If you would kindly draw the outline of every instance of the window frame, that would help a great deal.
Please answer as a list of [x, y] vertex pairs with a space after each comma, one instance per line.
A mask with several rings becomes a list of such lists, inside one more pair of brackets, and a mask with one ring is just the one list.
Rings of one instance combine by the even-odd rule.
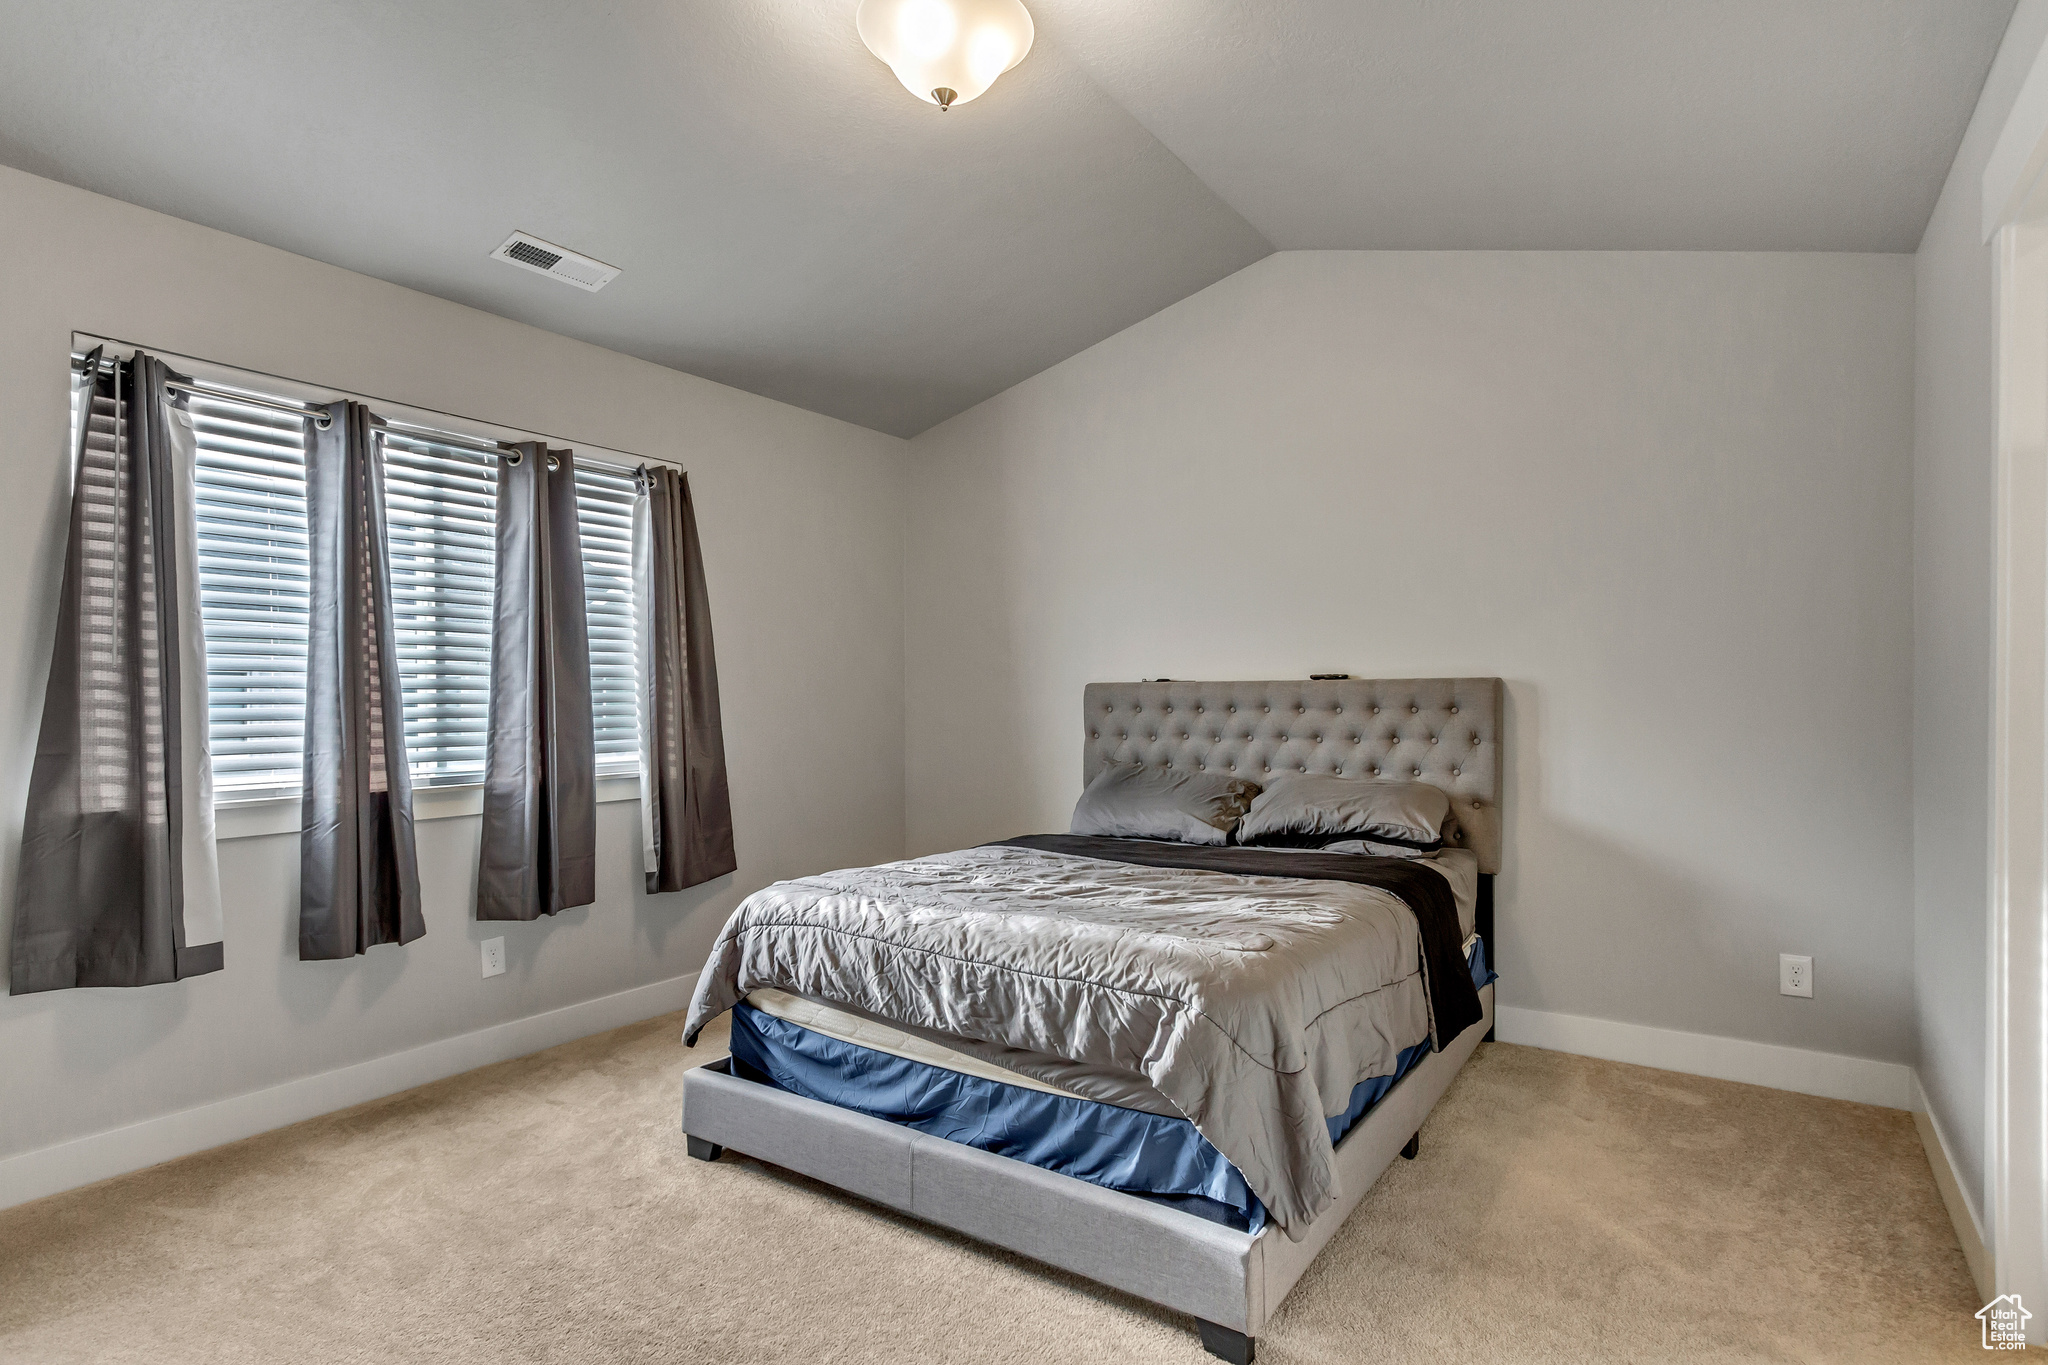
[[[527, 430], [220, 363], [149, 345], [74, 330], [68, 367], [74, 383], [81, 358], [97, 346], [105, 346], [109, 355], [128, 355], [140, 349], [163, 359], [175, 369], [199, 382], [275, 401], [314, 405], [347, 399], [367, 404], [379, 416], [407, 426], [429, 429], [487, 444], [534, 441], [575, 450], [578, 462], [612, 467], [603, 472], [623, 472], [645, 463], [681, 467], [678, 462], [649, 457], [577, 439]], [[273, 787], [217, 792], [214, 807], [217, 839], [230, 839], [299, 832], [304, 791]], [[480, 778], [415, 784], [414, 815], [415, 822], [481, 814], [483, 786]], [[600, 762], [595, 784], [598, 803], [639, 800], [641, 778], [636, 760], [631, 771], [622, 771], [616, 755], [609, 770]], [[73, 439], [66, 446], [66, 462], [76, 447], [76, 410], [67, 415]]]

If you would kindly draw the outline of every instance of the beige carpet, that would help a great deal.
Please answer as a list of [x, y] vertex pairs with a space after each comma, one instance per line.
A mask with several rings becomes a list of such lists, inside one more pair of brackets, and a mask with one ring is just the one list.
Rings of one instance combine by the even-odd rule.
[[[723, 1047], [680, 1048], [679, 1015], [614, 1032], [0, 1214], [0, 1359], [7, 1362], [674, 1361], [1205, 1361], [1187, 1320], [880, 1212], [746, 1160], [688, 1161], [676, 1125], [681, 1072]], [[1269, 1325], [1259, 1357], [1272, 1362], [1932, 1361], [1981, 1359], [1971, 1282], [1906, 1114], [1515, 1047], [1483, 1045], [1424, 1130], [1419, 1161], [1396, 1162]]]

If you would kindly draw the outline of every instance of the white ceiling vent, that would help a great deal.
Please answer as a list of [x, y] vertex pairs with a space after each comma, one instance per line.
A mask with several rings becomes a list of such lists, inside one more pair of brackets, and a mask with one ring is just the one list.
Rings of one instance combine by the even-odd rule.
[[516, 232], [491, 254], [492, 258], [563, 281], [590, 292], [596, 292], [618, 275], [621, 269], [522, 232]]

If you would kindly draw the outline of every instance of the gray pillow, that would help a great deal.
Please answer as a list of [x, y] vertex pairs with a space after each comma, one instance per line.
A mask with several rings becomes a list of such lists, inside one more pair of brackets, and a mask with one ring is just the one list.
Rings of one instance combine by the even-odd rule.
[[1318, 851], [1324, 853], [1420, 859], [1434, 858], [1439, 847], [1419, 848], [1402, 844], [1394, 844], [1365, 839], [1350, 839], [1316, 846]]
[[1362, 839], [1424, 851], [1440, 848], [1451, 799], [1442, 789], [1423, 783], [1354, 779], [1328, 775], [1299, 775], [1275, 779], [1253, 803], [1237, 828], [1237, 843], [1317, 847]]
[[1232, 831], [1261, 788], [1255, 782], [1197, 771], [1149, 769], [1133, 764], [1111, 764], [1091, 781], [1075, 808], [1070, 832], [1076, 835], [1152, 839], [1219, 845], [1228, 843]]

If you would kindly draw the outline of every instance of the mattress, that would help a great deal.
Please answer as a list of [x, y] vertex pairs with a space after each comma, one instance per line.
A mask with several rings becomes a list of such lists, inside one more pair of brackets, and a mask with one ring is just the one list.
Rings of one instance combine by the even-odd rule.
[[[735, 1072], [785, 1090], [1118, 1191], [1164, 1203], [1203, 1218], [1257, 1234], [1267, 1223], [1266, 1209], [1238, 1171], [1155, 1091], [1152, 1106], [1123, 1106], [1091, 1099], [881, 1021], [781, 991], [757, 990], [733, 1011], [732, 1048]], [[1406, 1074], [1430, 1055], [1426, 1038], [1398, 1053], [1391, 1072], [1357, 1081], [1343, 1110], [1325, 1117], [1330, 1141], [1336, 1145]], [[1492, 981], [1483, 942], [1474, 936], [1464, 945], [1474, 986]]]
[[[934, 1034], [911, 1030], [825, 1002], [774, 989], [758, 989], [749, 993], [746, 1002], [761, 1012], [830, 1039], [916, 1063], [1042, 1093], [1111, 1104], [1178, 1118], [1180, 1112], [1139, 1077], [1133, 1077], [1134, 1093], [1120, 1098], [1105, 1098], [1099, 1084], [1088, 1086], [1088, 1093], [1052, 1083], [964, 1049], [973, 1046], [971, 1040], [955, 1039], [944, 1043]], [[1491, 979], [1477, 934], [1469, 934], [1463, 946], [1467, 962], [1475, 964], [1475, 987]], [[1071, 1065], [1066, 1059], [1041, 1055], [1028, 1056], [1033, 1071], [1040, 1072]], [[1012, 1060], [1025, 1060], [1025, 1053]]]
[[[918, 1028], [779, 989], [758, 988], [748, 993], [747, 1001], [762, 1012], [841, 1042], [966, 1075], [1048, 1093], [1102, 1102], [1172, 1118], [1183, 1118], [1182, 1111], [1164, 1096], [1143, 1075], [1130, 1071]], [[1466, 849], [1444, 849], [1414, 860], [1443, 875], [1453, 893], [1468, 963], [1473, 960], [1479, 872], [1476, 855]], [[1295, 850], [1270, 850], [1282, 858]]]

